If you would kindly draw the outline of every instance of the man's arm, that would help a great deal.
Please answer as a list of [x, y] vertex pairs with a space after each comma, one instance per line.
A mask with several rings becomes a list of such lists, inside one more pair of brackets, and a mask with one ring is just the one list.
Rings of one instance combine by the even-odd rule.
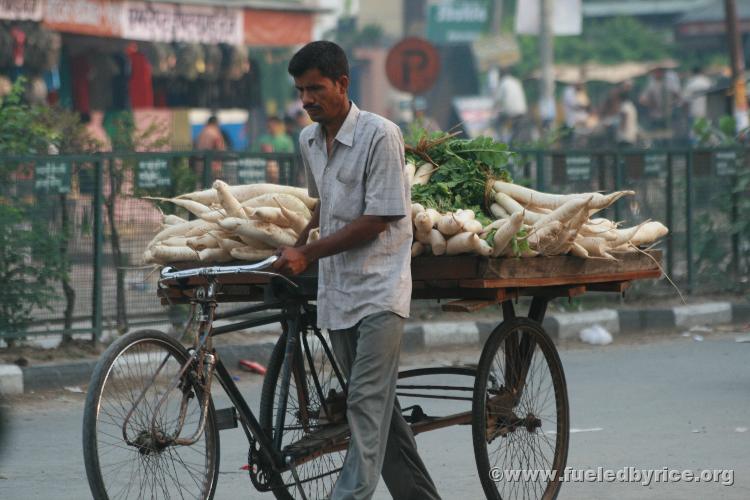
[[[299, 246], [282, 248], [279, 260], [273, 264], [273, 268], [287, 274], [295, 275], [304, 271], [310, 263], [321, 258], [336, 254], [365, 244], [373, 240], [383, 231], [387, 228], [387, 224], [402, 217], [400, 216], [384, 216], [362, 215], [353, 221], [327, 237]], [[305, 231], [309, 234], [312, 225], [308, 225]], [[298, 243], [303, 239], [301, 234]], [[317, 216], [313, 213], [313, 219]]]
[[314, 209], [310, 220], [308, 224], [300, 234], [294, 246], [295, 247], [299, 247], [305, 245], [309, 237], [310, 232], [315, 228], [319, 226], [320, 214], [320, 209], [321, 203], [319, 200]]

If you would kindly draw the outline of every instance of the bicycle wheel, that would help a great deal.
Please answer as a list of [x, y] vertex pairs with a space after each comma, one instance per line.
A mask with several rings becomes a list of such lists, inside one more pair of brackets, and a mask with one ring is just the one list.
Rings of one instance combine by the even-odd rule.
[[[307, 340], [307, 348], [301, 340], [294, 358], [294, 368], [290, 378], [289, 393], [282, 436], [282, 449], [292, 443], [299, 443], [303, 437], [310, 437], [328, 431], [346, 430], [343, 408], [337, 418], [327, 418], [322, 402], [331, 407], [331, 391], [343, 398], [343, 381], [338, 377], [326, 336], [322, 335], [326, 345], [310, 330], [303, 334]], [[297, 471], [307, 498], [311, 500], [329, 497], [344, 461], [345, 449], [320, 454], [298, 465]], [[278, 411], [277, 391], [280, 386], [286, 346], [286, 335], [282, 335], [274, 347], [265, 377], [260, 405], [259, 423], [271, 437]], [[287, 500], [301, 498], [290, 472], [272, 474], [270, 480], [271, 489], [277, 499]]]
[[545, 473], [561, 474], [566, 465], [569, 437], [569, 412], [565, 379], [561, 363], [554, 344], [538, 323], [525, 317], [502, 322], [492, 333], [485, 344], [478, 367], [472, 406], [472, 430], [474, 449], [479, 476], [487, 498], [494, 500], [522, 498], [527, 499], [554, 499], [557, 495], [562, 483]]
[[[188, 438], [197, 432], [200, 418], [201, 389], [185, 377], [177, 387], [171, 388], [172, 381], [188, 358], [187, 350], [174, 339], [158, 331], [144, 330], [131, 333], [120, 338], [107, 349], [96, 365], [90, 384], [84, 409], [83, 430], [83, 451], [88, 480], [94, 499], [190, 498], [195, 499], [212, 499], [215, 490], [219, 467], [219, 440], [213, 405], [209, 400], [206, 424], [197, 442], [190, 446], [179, 446], [154, 437], [152, 422], [155, 416], [155, 429], [160, 437], [173, 436], [177, 431], [183, 394], [189, 395], [184, 422], [179, 437]], [[157, 407], [163, 397], [162, 407]]]

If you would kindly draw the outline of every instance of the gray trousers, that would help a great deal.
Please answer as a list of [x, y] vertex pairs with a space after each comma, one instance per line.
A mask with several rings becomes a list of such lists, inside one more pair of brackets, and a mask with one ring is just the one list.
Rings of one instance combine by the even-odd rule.
[[417, 451], [415, 439], [409, 426], [402, 416], [395, 397], [401, 339], [404, 328], [404, 319], [392, 312], [383, 312], [368, 316], [352, 328], [330, 331], [331, 344], [343, 372], [348, 379], [347, 408], [346, 416], [351, 432], [351, 439], [342, 470], [331, 496], [331, 500], [368, 500], [372, 498], [381, 472], [391, 496], [396, 500], [439, 500], [439, 495]]

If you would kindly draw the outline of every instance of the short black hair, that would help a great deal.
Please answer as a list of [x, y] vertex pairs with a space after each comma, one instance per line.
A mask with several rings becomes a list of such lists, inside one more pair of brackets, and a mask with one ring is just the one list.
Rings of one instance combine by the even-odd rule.
[[207, 123], [208, 124], [218, 124], [218, 120], [216, 116], [214, 115], [212, 115], [208, 118]]
[[288, 73], [294, 77], [298, 77], [312, 69], [318, 69], [323, 76], [335, 81], [342, 76], [349, 76], [349, 64], [344, 50], [338, 45], [332, 42], [326, 41], [315, 41], [309, 43], [300, 49], [291, 59], [288, 66]]

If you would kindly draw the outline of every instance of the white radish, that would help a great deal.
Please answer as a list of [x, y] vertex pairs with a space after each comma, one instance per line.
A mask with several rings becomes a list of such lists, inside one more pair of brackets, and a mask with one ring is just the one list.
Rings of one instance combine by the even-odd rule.
[[573, 198], [565, 202], [551, 212], [543, 215], [534, 223], [534, 227], [540, 227], [545, 225], [552, 221], [559, 221], [564, 224], [580, 214], [580, 212], [587, 207], [593, 195], [588, 195], [588, 196], [577, 198]]
[[202, 220], [215, 223], [227, 216], [225, 209], [213, 209], [213, 208], [208, 211], [201, 214], [198, 217]]
[[510, 214], [500, 205], [497, 203], [493, 203], [490, 207], [490, 211], [496, 219], [503, 219], [509, 217]]
[[248, 237], [263, 242], [272, 247], [289, 246], [294, 246], [297, 239], [297, 234], [289, 228], [281, 228], [275, 225], [259, 221], [249, 220], [238, 226], [233, 231], [242, 237]]
[[614, 259], [614, 257], [608, 253], [609, 247], [606, 240], [602, 238], [588, 237], [582, 237], [580, 236], [574, 241], [579, 245], [585, 249], [588, 253], [589, 257], [600, 257], [610, 259]]
[[144, 199], [169, 202], [187, 210], [189, 212], [197, 216], [201, 215], [200, 214], [210, 210], [210, 207], [198, 202], [192, 200], [188, 200], [176, 198], [153, 197], [148, 196], [144, 197]]
[[425, 211], [425, 210], [424, 206], [418, 203], [412, 203], [411, 208], [411, 217], [413, 221], [416, 216], [416, 215]]
[[[266, 194], [287, 194], [292, 195], [300, 199], [306, 206], [309, 210], [313, 210], [317, 203], [317, 199], [310, 197], [306, 189], [291, 186], [263, 183], [258, 184], [238, 185], [228, 187], [230, 191], [236, 199], [242, 203], [252, 198]], [[213, 203], [219, 203], [219, 198], [215, 189], [208, 189], [206, 190], [189, 193], [179, 196], [182, 199], [189, 199], [197, 201], [206, 205]]]
[[507, 223], [508, 219], [506, 218], [502, 218], [494, 221], [482, 229], [482, 230], [479, 234], [481, 238], [485, 238], [490, 232], [501, 227], [502, 226]]
[[511, 197], [504, 193], [500, 192], [496, 192], [494, 198], [497, 204], [509, 214], [513, 214], [519, 212], [523, 212], [524, 222], [527, 224], [532, 225], [542, 217], [542, 215], [526, 209]]
[[276, 247], [270, 245], [264, 242], [254, 238], [247, 236], [243, 236], [239, 236], [243, 246], [260, 250], [268, 250], [270, 249], [275, 250]]
[[558, 244], [558, 238], [564, 227], [561, 221], [550, 221], [543, 225], [534, 227], [527, 240], [530, 247], [542, 254], [547, 254], [548, 249]]
[[445, 239], [443, 235], [436, 229], [431, 229], [428, 242], [433, 254], [437, 256], [441, 255], [445, 253], [447, 244]]
[[463, 223], [462, 228], [464, 231], [476, 233], [480, 233], [484, 230], [481, 222], [475, 219], [473, 219]]
[[174, 247], [162, 245], [155, 245], [149, 249], [155, 261], [161, 263], [183, 262], [190, 261], [195, 261], [199, 260], [198, 253], [186, 246], [184, 247]]
[[230, 252], [233, 248], [237, 248], [247, 246], [245, 242], [230, 238], [219, 238], [219, 246], [225, 250], [225, 251]]
[[219, 243], [218, 239], [209, 233], [204, 234], [204, 235], [192, 238], [187, 238], [186, 245], [194, 250], [199, 251], [208, 248], [219, 248]]
[[271, 249], [260, 249], [249, 247], [241, 247], [239, 248], [235, 248], [230, 251], [230, 255], [235, 259], [249, 261], [258, 261], [269, 257], [275, 253], [275, 250]]
[[188, 222], [187, 220], [183, 218], [173, 214], [168, 214], [170, 215], [165, 215], [163, 219], [163, 223], [165, 226], [169, 226], [183, 223]]
[[211, 223], [200, 220], [200, 223], [193, 227], [188, 230], [184, 235], [189, 238], [192, 237], [200, 236], [209, 232], [220, 228], [218, 224], [214, 223]]
[[219, 202], [226, 212], [229, 217], [245, 217], [245, 213], [241, 204], [230, 190], [230, 186], [221, 180], [216, 180], [213, 185], [213, 188], [216, 189]]
[[298, 234], [299, 234], [306, 228], [309, 223], [309, 219], [298, 213], [288, 209], [280, 204], [279, 206], [282, 214], [287, 221], [290, 227]]
[[306, 205], [297, 197], [291, 194], [275, 193], [268, 193], [247, 200], [242, 203], [243, 208], [272, 207], [283, 206], [288, 209], [298, 213], [309, 219], [312, 214]]
[[407, 161], [405, 166], [405, 170], [406, 176], [409, 186], [411, 186], [413, 183], [416, 171], [416, 166], [413, 162]]
[[433, 226], [432, 221], [429, 216], [426, 212], [418, 213], [414, 219], [414, 225], [417, 233], [424, 234], [428, 234], [432, 230]]
[[591, 193], [569, 194], [568, 195], [544, 193], [515, 184], [502, 181], [496, 181], [493, 186], [496, 192], [502, 192], [510, 196], [522, 204], [552, 209], [557, 208], [569, 200], [591, 195], [592, 197], [589, 207], [590, 209], [599, 210], [607, 207], [622, 197], [628, 195], [634, 195], [635, 191], [619, 191], [604, 195], [597, 193]]
[[458, 209], [454, 214], [455, 219], [462, 224], [471, 220], [475, 220], [475, 214], [472, 210], [468, 209]]
[[171, 225], [163, 229], [151, 240], [147, 246], [147, 248], [161, 241], [174, 236], [185, 236], [193, 228], [207, 223], [199, 219], [195, 219], [184, 223]]
[[448, 213], [441, 217], [437, 224], [437, 228], [439, 232], [448, 237], [460, 233], [462, 228], [461, 224], [455, 217], [453, 213]]
[[668, 228], [659, 222], [654, 221], [644, 223], [629, 242], [636, 246], [649, 245], [661, 238], [669, 233]]
[[187, 238], [183, 236], [173, 236], [161, 241], [160, 244], [168, 246], [176, 246], [174, 247], [183, 246], [187, 246]]
[[442, 218], [442, 214], [438, 211], [432, 208], [428, 208], [424, 211], [427, 213], [430, 218], [432, 223], [432, 228], [437, 227], [438, 222]]
[[428, 183], [431, 176], [436, 169], [434, 165], [428, 162], [425, 162], [417, 167], [413, 180], [413, 184], [424, 185]]
[[492, 247], [485, 241], [480, 238], [476, 233], [466, 232], [457, 234], [447, 240], [446, 251], [446, 255], [457, 255], [463, 253], [469, 253], [473, 252], [485, 256], [489, 256], [492, 251]]
[[522, 212], [516, 212], [507, 219], [507, 222], [498, 228], [493, 238], [493, 251], [491, 255], [494, 257], [500, 256], [508, 246], [513, 238], [521, 229], [523, 222], [523, 216]]
[[418, 241], [414, 241], [411, 248], [411, 255], [412, 257], [416, 257], [424, 253], [426, 245]]
[[251, 219], [274, 224], [280, 227], [290, 227], [290, 222], [284, 215], [280, 207], [258, 207], [256, 208], [245, 208], [244, 210], [247, 217]]
[[589, 256], [588, 252], [586, 249], [576, 242], [575, 242], [570, 246], [570, 251], [572, 255], [581, 258], [588, 258]]
[[198, 251], [199, 259], [200, 261], [209, 262], [220, 262], [218, 263], [228, 262], [232, 260], [231, 254], [226, 250], [222, 248], [207, 248]]
[[317, 228], [312, 229], [309, 234], [307, 243], [311, 242], [316, 241], [320, 239], [320, 231], [319, 227], [315, 227]]

